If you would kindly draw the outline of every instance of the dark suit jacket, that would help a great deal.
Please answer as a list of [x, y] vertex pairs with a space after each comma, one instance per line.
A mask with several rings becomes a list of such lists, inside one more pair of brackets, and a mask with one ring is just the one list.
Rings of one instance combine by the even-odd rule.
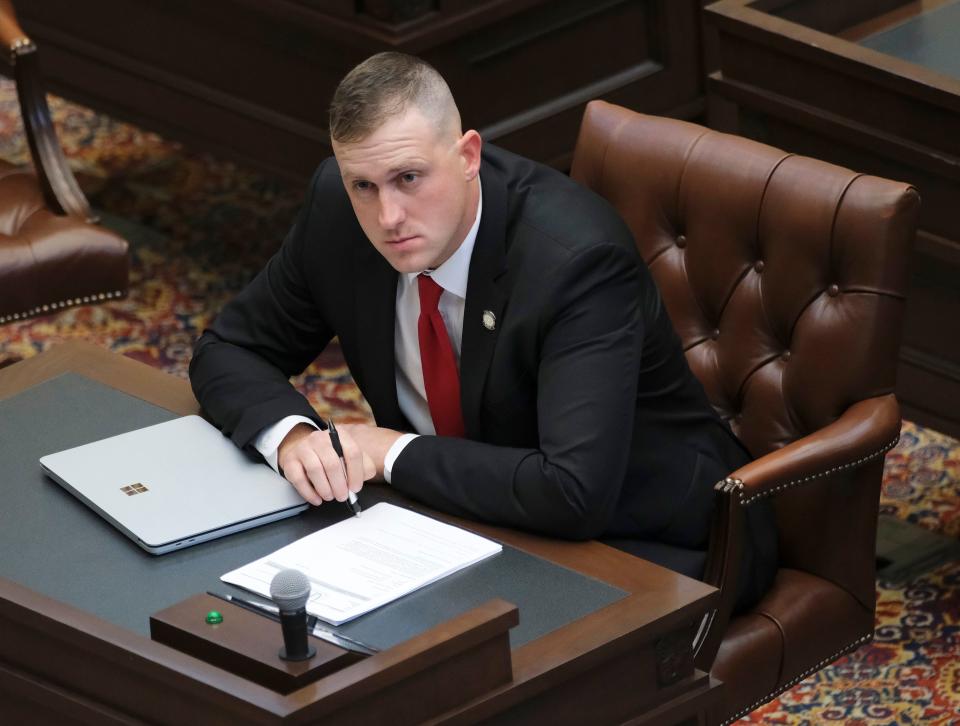
[[[392, 469], [392, 486], [443, 511], [565, 538], [601, 538], [689, 573], [702, 565], [714, 499], [711, 485], [748, 460], [747, 454], [710, 406], [701, 386], [690, 371], [650, 273], [639, 258], [630, 231], [606, 202], [555, 171], [487, 145], [481, 169], [484, 210], [470, 266], [461, 351], [461, 400], [467, 438], [418, 437], [405, 448]], [[191, 382], [204, 410], [241, 447], [248, 446], [260, 430], [293, 413], [320, 419], [287, 378], [302, 371], [334, 336], [338, 335], [345, 358], [380, 427], [412, 430], [396, 403], [394, 327], [397, 274], [367, 240], [353, 213], [333, 158], [320, 165], [297, 221], [277, 254], [199, 340], [191, 366]], [[664, 546], [693, 555], [672, 561], [657, 554]], [[484, 311], [492, 311], [498, 321], [493, 332], [481, 324]], [[768, 535], [761, 548], [775, 547]]]

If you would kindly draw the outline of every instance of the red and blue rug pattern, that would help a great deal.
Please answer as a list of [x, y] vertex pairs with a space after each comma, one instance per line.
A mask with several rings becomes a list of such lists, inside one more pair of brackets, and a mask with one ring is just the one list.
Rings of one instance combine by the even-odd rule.
[[[225, 302], [247, 282], [278, 247], [300, 201], [303, 190], [189, 149], [76, 105], [52, 97], [51, 106], [65, 151], [93, 205], [104, 214], [105, 223], [119, 230], [132, 244], [131, 292], [126, 299], [0, 326], [0, 366], [26, 358], [64, 340], [82, 338], [185, 378], [193, 341]], [[960, 724], [960, 562], [950, 562], [903, 585], [879, 584], [875, 640], [815, 674], [742, 720], [752, 724]], [[960, 537], [960, 442], [905, 421], [900, 444], [886, 458], [881, 511], [954, 538]], [[322, 414], [355, 421], [369, 420], [369, 411], [334, 344], [294, 382]], [[28, 160], [13, 84], [0, 79], [0, 157], [20, 164]]]
[[[960, 562], [953, 561], [900, 585], [878, 582], [876, 623], [874, 640], [807, 679], [741, 721], [752, 724], [843, 724], [850, 726], [873, 724], [927, 724], [941, 726], [960, 724]], [[960, 444], [955, 439], [905, 421], [898, 446], [886, 456], [880, 513], [895, 516], [956, 539], [960, 534]]]

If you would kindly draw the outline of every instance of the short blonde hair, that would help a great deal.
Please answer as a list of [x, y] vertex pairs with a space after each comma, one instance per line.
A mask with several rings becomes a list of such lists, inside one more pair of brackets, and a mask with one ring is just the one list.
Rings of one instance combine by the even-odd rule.
[[329, 127], [332, 140], [338, 143], [351, 143], [364, 139], [391, 117], [401, 114], [414, 106], [441, 129], [455, 120], [457, 131], [460, 126], [459, 113], [449, 88], [442, 76], [429, 64], [419, 58], [399, 52], [383, 52], [370, 57], [350, 71], [338, 85], [329, 109]]

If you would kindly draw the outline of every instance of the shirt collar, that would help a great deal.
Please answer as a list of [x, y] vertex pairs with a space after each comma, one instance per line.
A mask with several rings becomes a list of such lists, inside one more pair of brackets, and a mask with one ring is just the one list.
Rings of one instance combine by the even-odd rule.
[[[482, 185], [478, 174], [478, 183], [479, 191], [476, 217], [464, 240], [455, 252], [441, 265], [428, 273], [438, 285], [447, 291], [465, 300], [469, 274], [469, 266], [478, 233], [482, 210]], [[407, 284], [413, 284], [419, 273], [407, 273]]]

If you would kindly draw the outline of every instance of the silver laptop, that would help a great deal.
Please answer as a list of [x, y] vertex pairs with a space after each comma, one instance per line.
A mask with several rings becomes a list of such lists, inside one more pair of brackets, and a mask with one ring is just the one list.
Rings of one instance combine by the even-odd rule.
[[43, 471], [150, 553], [159, 555], [298, 514], [309, 506], [283, 477], [266, 465], [252, 460], [216, 429], [198, 416], [187, 416], [42, 457], [39, 461]]

